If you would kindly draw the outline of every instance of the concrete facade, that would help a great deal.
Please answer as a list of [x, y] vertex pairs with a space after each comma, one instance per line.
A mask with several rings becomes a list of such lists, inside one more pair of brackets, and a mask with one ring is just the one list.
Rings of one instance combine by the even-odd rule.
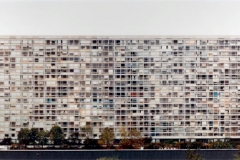
[[118, 139], [119, 135], [119, 128], [124, 125], [127, 129], [136, 128], [146, 137], [150, 136], [155, 139], [187, 139], [240, 138], [240, 100], [239, 96], [240, 92], [240, 37], [218, 37], [150, 36], [4, 36], [0, 40], [0, 139], [7, 137], [17, 138], [17, 132], [22, 128], [36, 128], [49, 130], [55, 123], [62, 127], [67, 137], [73, 132], [81, 132], [80, 128], [88, 124], [93, 125], [94, 138], [98, 138], [102, 129], [106, 127], [113, 128]]

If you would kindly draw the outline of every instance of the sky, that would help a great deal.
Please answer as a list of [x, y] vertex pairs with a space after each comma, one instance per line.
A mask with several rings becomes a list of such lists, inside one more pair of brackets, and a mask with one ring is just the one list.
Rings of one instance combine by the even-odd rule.
[[210, 1], [204, 0], [194, 0], [190, 1], [176, 0], [161, 0], [157, 1], [149, 0], [98, 0], [80, 1], [74, 0], [63, 1], [31, 0], [27, 1], [21, 0], [0, 0], [0, 35], [236, 35], [240, 36], [240, 1], [220, 1], [214, 0]]

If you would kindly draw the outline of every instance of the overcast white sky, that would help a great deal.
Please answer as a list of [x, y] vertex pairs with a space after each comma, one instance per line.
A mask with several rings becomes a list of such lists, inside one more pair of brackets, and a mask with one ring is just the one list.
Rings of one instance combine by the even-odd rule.
[[240, 35], [240, 1], [209, 1], [205, 0], [199, 1], [193, 0], [195, 1], [149, 1], [145, 0], [137, 1], [104, 0], [78, 1], [43, 1], [39, 0], [27, 1], [6, 1], [0, 0], [0, 35]]

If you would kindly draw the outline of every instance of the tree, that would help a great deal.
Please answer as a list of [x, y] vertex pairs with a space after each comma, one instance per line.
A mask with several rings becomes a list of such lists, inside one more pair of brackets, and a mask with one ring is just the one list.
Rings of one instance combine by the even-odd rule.
[[128, 132], [128, 136], [130, 141], [130, 143], [133, 147], [134, 148], [139, 148], [143, 146], [144, 146], [144, 140], [141, 135], [141, 132], [136, 129], [133, 129]]
[[186, 160], [204, 160], [204, 159], [199, 153], [198, 154], [196, 150], [192, 150], [188, 149], [186, 152]]
[[71, 135], [69, 137], [74, 144], [78, 143], [79, 141], [79, 134], [80, 136], [79, 132], [75, 132], [71, 133]]
[[62, 144], [63, 141], [65, 136], [64, 135], [63, 131], [62, 131], [61, 127], [60, 127], [57, 125], [56, 125], [52, 127], [49, 134], [50, 140], [53, 141], [54, 144], [57, 145]]
[[174, 143], [174, 147], [177, 147], [175, 148], [180, 149], [181, 145], [181, 142], [175, 141]]
[[86, 139], [87, 139], [91, 138], [93, 134], [93, 130], [91, 125], [88, 124], [81, 128], [82, 131], [85, 135]]
[[100, 143], [101, 143], [107, 146], [108, 149], [109, 147], [109, 146], [113, 144], [115, 136], [114, 137], [114, 133], [112, 129], [107, 127], [105, 127], [100, 136]]
[[121, 127], [120, 130], [121, 139], [120, 144], [121, 144], [123, 148], [139, 148], [143, 146], [144, 146], [144, 140], [141, 135], [141, 132], [136, 129], [133, 129], [128, 132], [127, 131], [125, 127]]
[[92, 126], [88, 124], [86, 125], [82, 128], [81, 129], [82, 131], [85, 135], [86, 140], [85, 141], [86, 144], [89, 145], [90, 139], [91, 137], [92, 139], [93, 131]]
[[42, 144], [42, 146], [47, 143], [49, 135], [49, 131], [46, 131], [42, 130], [38, 132], [38, 139], [40, 144]]
[[151, 138], [153, 137], [145, 137], [144, 140], [144, 144], [149, 145], [151, 144], [153, 139]]
[[27, 143], [28, 144], [29, 144], [29, 140], [30, 130], [27, 128], [23, 128], [19, 131], [18, 136], [18, 140], [20, 144], [24, 144], [26, 148]]
[[1, 141], [3, 142], [0, 142], [1, 145], [11, 145], [12, 143], [12, 139], [10, 138], [5, 138]]
[[130, 144], [130, 142], [128, 138], [128, 133], [125, 127], [123, 126], [122, 126], [119, 131], [120, 133], [121, 139], [120, 143], [123, 148], [129, 148]]
[[[89, 146], [90, 145], [86, 145], [81, 149], [102, 149], [102, 146], [100, 146], [104, 144], [99, 140], [95, 139], [89, 139], [89, 144], [92, 144]], [[83, 144], [86, 144], [86, 140], [85, 143]]]
[[35, 144], [37, 139], [38, 140], [39, 139], [38, 134], [38, 129], [36, 128], [32, 128], [30, 129], [29, 138], [29, 142], [33, 144], [34, 146]]
[[119, 131], [120, 133], [121, 138], [123, 139], [127, 139], [128, 133], [125, 127], [126, 126], [122, 126]]

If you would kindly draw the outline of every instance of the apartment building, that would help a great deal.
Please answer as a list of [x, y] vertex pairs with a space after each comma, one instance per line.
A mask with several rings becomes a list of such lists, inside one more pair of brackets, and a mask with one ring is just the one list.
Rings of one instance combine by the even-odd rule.
[[94, 138], [98, 138], [102, 129], [109, 126], [114, 129], [116, 137], [119, 138], [119, 130], [122, 125], [128, 128], [137, 128], [146, 137], [150, 136], [154, 139], [199, 139], [240, 138], [240, 97], [240, 37], [216, 37], [192, 36], [188, 37], [180, 36], [4, 36], [0, 40], [0, 138], [9, 137], [16, 139], [19, 128], [37, 128], [50, 130], [53, 124], [57, 124], [62, 127], [67, 137], [73, 132], [81, 132], [80, 128], [88, 124], [93, 126]]

